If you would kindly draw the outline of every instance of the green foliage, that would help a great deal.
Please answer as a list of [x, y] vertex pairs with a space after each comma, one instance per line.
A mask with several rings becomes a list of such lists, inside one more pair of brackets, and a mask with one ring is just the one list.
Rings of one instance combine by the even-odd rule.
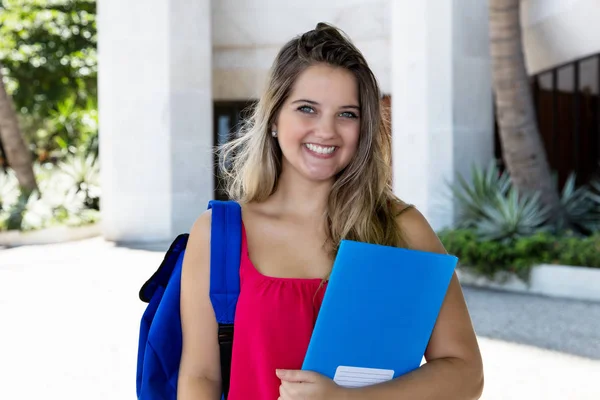
[[588, 185], [582, 185], [576, 188], [576, 175], [572, 172], [566, 181], [561, 193], [561, 202], [562, 212], [556, 222], [556, 230], [560, 232], [565, 230], [572, 229], [583, 234], [588, 234], [600, 230], [600, 196], [594, 194], [594, 187], [600, 186], [600, 182], [593, 181]]
[[0, 192], [2, 196], [0, 206], [0, 231], [17, 229], [23, 231], [34, 230], [59, 225], [77, 226], [97, 221], [99, 217], [99, 205], [100, 191], [98, 179], [98, 165], [97, 160], [93, 155], [87, 156], [72, 156], [57, 166], [36, 164], [34, 169], [40, 190], [29, 196], [20, 195], [14, 174], [8, 175], [0, 174]]
[[555, 250], [558, 263], [565, 265], [571, 265], [595, 267], [600, 267], [600, 234], [596, 233], [596, 234], [584, 238], [572, 236], [563, 238], [561, 240], [557, 241]]
[[551, 231], [558, 235], [570, 231], [582, 235], [588, 235], [600, 230], [600, 182], [593, 182], [588, 185], [575, 186], [575, 175], [571, 173], [560, 194], [560, 211], [552, 215], [543, 207], [537, 193], [518, 193], [511, 183], [507, 172], [501, 173], [494, 164], [490, 164], [486, 169], [473, 168], [470, 182], [459, 176], [456, 183], [450, 186], [458, 207], [456, 229], [472, 229], [483, 239], [507, 241], [528, 237], [537, 232]]
[[0, 0], [0, 57], [8, 91], [12, 96], [18, 111], [21, 129], [37, 161], [55, 163], [67, 156], [85, 151], [96, 155], [98, 151], [97, 103], [96, 11], [95, 0]]
[[14, 171], [10, 170], [5, 173], [0, 171], [0, 212], [4, 210], [8, 204], [12, 204], [16, 202], [19, 195], [19, 186], [17, 180], [15, 176]]
[[87, 154], [98, 155], [98, 114], [95, 101], [89, 98], [84, 108], [77, 106], [73, 97], [60, 102], [57, 106], [57, 110], [52, 110], [47, 118], [43, 119], [33, 115], [22, 115], [20, 119], [23, 132], [27, 140], [33, 147], [38, 161], [55, 163], [72, 155], [79, 154]]
[[514, 273], [526, 280], [531, 267], [538, 264], [554, 264], [600, 268], [600, 233], [584, 238], [570, 234], [559, 236], [554, 235], [548, 232], [539, 232], [527, 237], [523, 237], [505, 242], [481, 239], [475, 231], [466, 229], [446, 230], [439, 233], [439, 237], [449, 253], [459, 257], [461, 265], [468, 267], [478, 273], [491, 278], [499, 271], [505, 271]]
[[449, 186], [457, 202], [458, 212], [456, 226], [462, 229], [472, 229], [485, 239], [506, 241], [527, 236], [544, 229], [549, 215], [546, 209], [541, 206], [538, 194], [520, 194], [511, 184], [509, 174], [500, 172], [495, 164], [491, 162], [485, 170], [473, 167], [470, 181], [465, 180], [462, 176], [457, 176], [457, 183]]
[[20, 193], [13, 173], [2, 174], [0, 168], [0, 230], [13, 229], [27, 230], [38, 229], [59, 224], [77, 225], [98, 220], [99, 199], [98, 164], [97, 64], [96, 0], [0, 0], [0, 58], [6, 86], [16, 105], [21, 129], [37, 160], [34, 170], [41, 190], [28, 197]]
[[600, 268], [600, 180], [576, 187], [574, 174], [570, 175], [560, 193], [561, 209], [554, 218], [542, 207], [537, 194], [520, 194], [514, 188], [507, 173], [500, 173], [493, 163], [484, 169], [473, 168], [470, 182], [459, 176], [457, 182], [450, 186], [458, 206], [457, 220], [454, 229], [443, 230], [439, 235], [448, 252], [460, 258], [460, 263], [474, 272], [495, 279], [498, 272], [512, 272], [527, 282], [531, 267], [537, 264], [557, 264]]
[[99, 210], [100, 192], [100, 173], [98, 159], [92, 154], [85, 156], [71, 156], [66, 160], [60, 163], [59, 167], [62, 172], [67, 184], [68, 189], [66, 194], [69, 196], [81, 197], [82, 201], [86, 208]]
[[515, 188], [510, 188], [505, 196], [498, 193], [494, 202], [483, 206], [484, 217], [476, 223], [475, 227], [480, 236], [485, 239], [492, 240], [509, 241], [516, 238], [526, 237], [545, 229], [545, 225], [548, 220], [549, 212], [541, 206], [538, 194], [519, 194]]
[[450, 186], [451, 192], [459, 204], [458, 217], [458, 227], [463, 228], [474, 228], [481, 220], [486, 218], [486, 214], [485, 207], [495, 203], [500, 196], [505, 196], [510, 187], [510, 177], [505, 173], [501, 174], [498, 170], [494, 163], [490, 163], [486, 169], [481, 169], [474, 166], [471, 169], [471, 181], [469, 182], [461, 175], [457, 176], [457, 184]]
[[95, 99], [97, 91], [96, 22], [96, 0], [2, 0], [0, 10], [0, 58], [6, 78], [7, 89], [12, 96], [18, 110], [22, 113], [33, 114], [45, 118], [58, 109], [59, 104], [70, 98], [75, 98], [77, 106], [86, 107], [87, 99]]

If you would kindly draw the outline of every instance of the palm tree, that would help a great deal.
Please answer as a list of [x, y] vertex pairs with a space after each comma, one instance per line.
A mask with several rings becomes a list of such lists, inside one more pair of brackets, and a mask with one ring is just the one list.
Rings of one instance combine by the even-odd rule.
[[21, 134], [17, 118], [12, 100], [6, 91], [0, 66], [0, 140], [2, 143], [9, 166], [14, 170], [18, 181], [24, 194], [28, 194], [38, 189], [32, 165], [32, 157]]
[[559, 194], [553, 179], [543, 143], [538, 129], [525, 61], [520, 20], [520, 0], [489, 0], [489, 17], [490, 47], [492, 63], [492, 73], [496, 110], [503, 156], [514, 186], [521, 192], [539, 192], [541, 203], [558, 213], [560, 204]]

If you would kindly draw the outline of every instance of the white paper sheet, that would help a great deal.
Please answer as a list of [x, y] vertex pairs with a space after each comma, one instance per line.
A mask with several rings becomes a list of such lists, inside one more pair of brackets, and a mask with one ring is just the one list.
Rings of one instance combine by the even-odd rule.
[[336, 370], [334, 381], [339, 385], [345, 387], [360, 387], [367, 386], [387, 381], [393, 379], [394, 371], [385, 369], [364, 368], [347, 366], [339, 366]]

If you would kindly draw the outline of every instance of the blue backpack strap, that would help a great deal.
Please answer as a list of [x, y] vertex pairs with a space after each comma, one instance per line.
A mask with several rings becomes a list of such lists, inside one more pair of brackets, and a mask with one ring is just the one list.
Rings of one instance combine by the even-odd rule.
[[237, 202], [213, 200], [209, 202], [208, 209], [212, 209], [211, 239], [210, 296], [218, 324], [234, 324], [235, 312], [240, 289], [240, 282], [239, 271], [241, 251], [242, 229], [242, 222], [241, 207]]
[[[178, 372], [182, 347], [182, 336], [180, 314], [180, 284], [182, 264], [188, 239], [188, 234], [182, 234], [177, 237], [171, 245], [158, 269], [140, 290], [139, 296], [142, 301], [149, 303], [142, 317], [138, 347], [136, 389], [138, 400], [175, 400], [177, 395]], [[212, 210], [211, 237], [210, 296], [219, 325], [219, 342], [221, 349], [222, 367], [225, 397], [228, 390], [232, 335], [227, 332], [232, 331], [236, 305], [240, 290], [239, 269], [241, 250], [241, 207], [236, 202], [210, 201], [208, 208]], [[221, 334], [222, 327], [228, 329], [225, 335]]]

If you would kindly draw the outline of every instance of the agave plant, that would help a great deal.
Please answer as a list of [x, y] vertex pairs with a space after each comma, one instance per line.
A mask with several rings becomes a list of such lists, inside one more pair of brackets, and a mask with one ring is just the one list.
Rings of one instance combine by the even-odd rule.
[[25, 201], [22, 211], [22, 219], [20, 229], [25, 231], [38, 229], [47, 227], [53, 221], [53, 209], [36, 191]]
[[31, 230], [45, 227], [52, 220], [52, 209], [47, 203], [42, 200], [38, 191], [27, 194], [21, 193], [15, 203], [11, 204], [7, 210], [3, 222], [7, 230]]
[[70, 157], [58, 165], [66, 179], [67, 185], [71, 188], [66, 192], [70, 196], [75, 196], [83, 193], [85, 205], [89, 208], [98, 208], [97, 204], [100, 196], [100, 185], [99, 178], [100, 172], [98, 159], [92, 154], [86, 156], [78, 155]]
[[592, 189], [596, 186], [600, 186], [600, 182], [593, 182], [589, 185], [584, 185], [577, 188], [575, 185], [576, 181], [576, 175], [572, 172], [567, 179], [561, 193], [560, 203], [562, 210], [561, 216], [556, 223], [556, 227], [558, 231], [562, 231], [570, 229], [586, 234], [596, 231], [600, 228], [600, 196], [593, 193]]
[[486, 168], [472, 167], [471, 181], [466, 181], [461, 175], [457, 179], [457, 184], [450, 186], [458, 207], [456, 224], [458, 228], [472, 229], [482, 238], [494, 240], [509, 240], [530, 235], [538, 231], [547, 229], [547, 224], [550, 215], [547, 209], [543, 207], [538, 194], [519, 193], [512, 185], [509, 174], [505, 172], [501, 173], [494, 163], [490, 163]]
[[457, 184], [450, 186], [451, 191], [457, 201], [458, 209], [457, 222], [458, 228], [474, 228], [482, 219], [486, 218], [486, 210], [490, 205], [494, 205], [507, 194], [511, 186], [510, 178], [507, 173], [501, 173], [493, 161], [484, 169], [478, 168], [474, 165], [471, 169], [471, 181], [467, 182], [461, 175], [457, 176]]
[[[590, 200], [594, 205], [594, 213], [600, 221], [600, 177], [592, 180], [589, 184], [591, 190], [587, 193]], [[596, 232], [600, 231], [600, 222], [595, 227]]]
[[591, 199], [594, 203], [595, 204], [600, 207], [600, 178], [599, 180], [595, 180], [590, 183], [591, 190], [589, 194], [589, 195]]
[[17, 180], [12, 170], [9, 170], [5, 172], [0, 172], [0, 212], [9, 208], [13, 204], [17, 201], [20, 192]]
[[547, 223], [550, 215], [549, 209], [543, 207], [540, 202], [539, 193], [519, 193], [516, 188], [510, 188], [507, 195], [497, 194], [495, 201], [484, 205], [483, 209], [484, 217], [479, 220], [476, 225], [476, 230], [481, 239], [506, 241], [522, 237], [529, 236], [539, 231], [548, 229]]

